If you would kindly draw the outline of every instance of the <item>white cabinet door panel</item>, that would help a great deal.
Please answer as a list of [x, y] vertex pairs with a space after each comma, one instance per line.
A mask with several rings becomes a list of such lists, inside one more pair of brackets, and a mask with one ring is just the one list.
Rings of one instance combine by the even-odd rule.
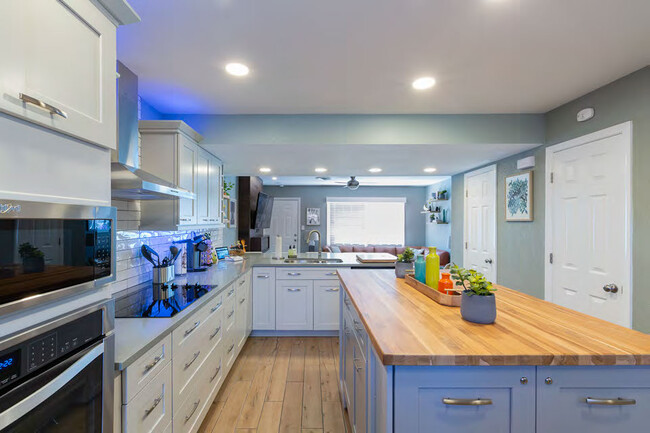
[[253, 329], [258, 330], [274, 330], [276, 327], [276, 301], [275, 282], [276, 268], [254, 268], [252, 277], [253, 299], [252, 309], [253, 311]]
[[339, 280], [316, 280], [313, 282], [314, 286], [314, 330], [335, 330], [339, 329], [339, 306], [340, 302], [339, 298], [340, 284]]
[[304, 280], [290, 281], [278, 280], [276, 283], [276, 330], [313, 330], [313, 282]]
[[201, 149], [197, 153], [196, 165], [197, 187], [196, 193], [197, 195], [197, 222], [200, 224], [205, 223], [209, 223], [209, 168], [211, 155]]
[[[178, 147], [178, 171], [178, 186], [191, 192], [196, 193], [197, 187], [197, 181], [196, 162], [198, 150], [198, 146], [190, 140], [181, 134], [179, 134], [178, 139], [179, 140]], [[179, 219], [181, 225], [189, 225], [197, 223], [197, 211], [198, 205], [197, 200], [180, 198], [179, 201]]]

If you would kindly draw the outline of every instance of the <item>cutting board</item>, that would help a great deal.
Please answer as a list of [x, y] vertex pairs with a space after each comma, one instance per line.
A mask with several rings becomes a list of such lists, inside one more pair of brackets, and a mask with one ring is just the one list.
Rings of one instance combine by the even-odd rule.
[[361, 263], [393, 263], [396, 261], [397, 257], [393, 255], [386, 253], [361, 253], [357, 255], [357, 260]]

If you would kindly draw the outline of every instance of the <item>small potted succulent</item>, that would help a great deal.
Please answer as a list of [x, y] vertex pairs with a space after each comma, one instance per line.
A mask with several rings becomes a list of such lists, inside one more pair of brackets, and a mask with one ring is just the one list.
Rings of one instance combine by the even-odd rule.
[[415, 256], [414, 252], [411, 248], [407, 247], [402, 254], [397, 255], [397, 260], [395, 264], [395, 271], [396, 277], [401, 278], [405, 278], [406, 272], [413, 269], [414, 256]]
[[461, 310], [461, 315], [464, 320], [475, 323], [484, 324], [489, 324], [494, 323], [497, 314], [496, 307], [493, 284], [485, 279], [484, 275], [474, 270], [470, 270], [462, 268], [454, 264], [451, 268], [452, 277], [455, 281], [455, 285], [462, 287]]
[[45, 268], [44, 256], [43, 252], [31, 244], [27, 242], [19, 245], [19, 253], [22, 259], [23, 263], [23, 273], [32, 273], [43, 272]]

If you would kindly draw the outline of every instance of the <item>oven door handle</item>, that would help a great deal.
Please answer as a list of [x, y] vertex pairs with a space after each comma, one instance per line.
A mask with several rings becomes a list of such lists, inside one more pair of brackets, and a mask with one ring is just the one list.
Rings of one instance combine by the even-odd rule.
[[16, 404], [0, 414], [0, 431], [26, 415], [32, 410], [44, 402], [67, 384], [90, 364], [96, 359], [104, 354], [104, 343], [100, 342], [66, 369], [59, 375], [26, 398], [20, 401]]

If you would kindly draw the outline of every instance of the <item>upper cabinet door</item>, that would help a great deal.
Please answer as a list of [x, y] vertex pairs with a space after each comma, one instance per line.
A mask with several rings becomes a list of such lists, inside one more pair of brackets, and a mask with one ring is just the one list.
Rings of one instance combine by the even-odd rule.
[[116, 28], [100, 10], [87, 0], [2, 0], [0, 7], [0, 51], [4, 54], [0, 67], [0, 110], [86, 141], [110, 148], [116, 148]]
[[209, 223], [210, 219], [209, 210], [210, 212], [209, 203], [211, 200], [209, 193], [211, 180], [209, 171], [210, 161], [212, 157], [209, 153], [201, 149], [200, 148], [197, 157], [197, 162], [196, 166], [197, 174], [197, 188], [196, 192], [197, 196], [197, 220], [199, 224], [204, 223]]
[[217, 223], [221, 222], [221, 211], [220, 213], [221, 203], [223, 193], [222, 188], [222, 166], [220, 160], [210, 154], [209, 165], [209, 170], [208, 177], [209, 181], [208, 190], [208, 208], [209, 221], [212, 223]]
[[[181, 188], [185, 189], [196, 194], [198, 185], [197, 166], [195, 162], [198, 157], [198, 146], [193, 142], [182, 134], [178, 134], [178, 180], [177, 185]], [[198, 200], [181, 198], [179, 201], [179, 225], [188, 225], [197, 224], [197, 220]]]

